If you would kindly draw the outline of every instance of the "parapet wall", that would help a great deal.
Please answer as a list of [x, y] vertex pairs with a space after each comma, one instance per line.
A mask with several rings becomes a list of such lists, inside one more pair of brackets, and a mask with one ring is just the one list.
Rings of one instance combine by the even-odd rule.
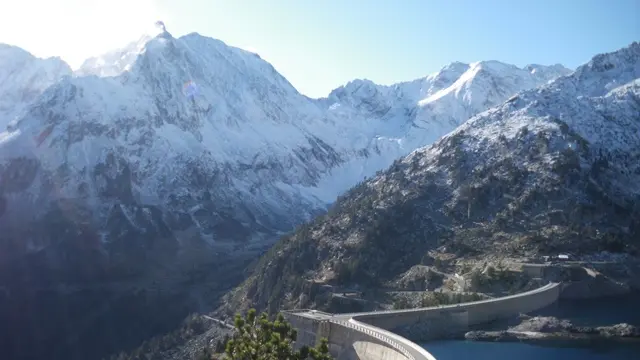
[[413, 357], [410, 352], [397, 342], [389, 338], [382, 333], [363, 324], [352, 323], [348, 322], [330, 322], [330, 332], [328, 338], [330, 346], [330, 353], [338, 360], [418, 360]]
[[407, 352], [396, 342], [387, 338], [382, 334], [374, 330], [368, 329], [367, 325], [353, 324], [348, 321], [319, 320], [296, 315], [295, 313], [284, 313], [285, 318], [298, 330], [296, 346], [315, 346], [321, 338], [327, 338], [331, 355], [338, 360], [418, 360], [407, 356]]

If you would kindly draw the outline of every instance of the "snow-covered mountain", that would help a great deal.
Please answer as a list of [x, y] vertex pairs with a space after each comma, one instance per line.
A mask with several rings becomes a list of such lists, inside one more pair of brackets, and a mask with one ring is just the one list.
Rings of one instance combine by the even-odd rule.
[[132, 66], [135, 62], [139, 54], [145, 50], [146, 43], [152, 40], [153, 36], [149, 34], [144, 34], [141, 38], [134, 42], [129, 43], [125, 47], [108, 52], [99, 56], [86, 59], [80, 67], [74, 73], [79, 76], [94, 75], [102, 77], [117, 76], [127, 71], [132, 70]]
[[367, 80], [355, 80], [335, 90], [325, 99], [320, 99], [319, 103], [342, 122], [359, 125], [354, 138], [359, 139], [370, 155], [366, 159], [352, 158], [341, 164], [327, 180], [332, 182], [331, 188], [339, 188], [337, 195], [365, 177], [369, 177], [379, 170], [387, 167], [394, 160], [407, 154], [417, 148], [431, 143], [454, 129], [472, 116], [499, 104], [520, 91], [537, 87], [561, 76], [568, 75], [572, 71], [560, 65], [547, 66], [529, 65], [523, 69], [496, 61], [483, 61], [470, 64], [455, 62], [444, 67], [439, 71], [424, 78], [388, 86], [377, 85]]
[[[393, 160], [444, 135], [472, 115], [493, 106], [521, 90], [534, 87], [570, 71], [560, 66], [520, 68], [493, 61], [470, 64], [454, 63], [421, 80], [383, 87], [361, 79], [333, 91], [326, 99], [312, 100], [302, 95], [268, 63], [255, 54], [225, 45], [220, 41], [191, 33], [178, 39], [163, 31], [160, 35], [144, 37], [122, 49], [86, 61], [73, 77], [63, 78], [40, 96], [10, 130], [0, 134], [0, 162], [4, 165], [2, 189], [6, 210], [0, 226], [16, 229], [60, 211], [60, 201], [84, 209], [82, 222], [95, 232], [101, 246], [109, 247], [131, 231], [137, 237], [153, 229], [175, 235], [176, 231], [187, 231], [211, 244], [252, 243], [263, 246], [262, 240], [313, 216], [349, 187], [389, 165]], [[42, 249], [49, 245], [47, 234], [26, 236], [26, 249]]]
[[3, 132], [9, 123], [19, 117], [22, 111], [31, 103], [47, 88], [65, 76], [73, 74], [71, 68], [59, 58], [40, 59], [20, 48], [0, 43], [0, 128]]
[[[329, 309], [332, 305], [330, 293], [321, 294], [322, 282], [340, 287], [369, 289], [401, 281], [416, 265], [435, 264], [435, 259], [446, 260], [445, 268], [463, 273], [466, 265], [481, 264], [496, 258], [525, 259], [568, 252], [577, 256], [616, 252], [620, 258], [640, 254], [640, 42], [614, 52], [598, 55], [573, 73], [538, 88], [521, 92], [501, 104], [475, 116], [433, 144], [416, 150], [373, 178], [361, 183], [342, 196], [327, 213], [284, 237], [261, 259], [248, 280], [228, 296], [226, 311], [253, 307], [272, 310], [290, 307]], [[638, 287], [637, 279], [630, 273], [618, 272], [618, 277]]]
[[[277, 236], [321, 212], [346, 190], [390, 165], [396, 159], [438, 139], [471, 117], [507, 100], [520, 91], [539, 86], [570, 71], [562, 67], [532, 65], [522, 69], [493, 61], [470, 64], [454, 63], [425, 78], [385, 87], [359, 79], [333, 91], [326, 99], [311, 99], [302, 95], [268, 63], [255, 54], [194, 33], [176, 39], [167, 32], [143, 38], [116, 51], [86, 61], [73, 76], [63, 76], [34, 99], [26, 102], [9, 128], [0, 133], [0, 287], [36, 290], [12, 298], [6, 314], [71, 314], [57, 307], [73, 295], [85, 312], [66, 317], [67, 329], [112, 329], [109, 334], [130, 334], [127, 322], [114, 326], [108, 309], [133, 309], [131, 323], [154, 323], [159, 311], [149, 303], [186, 311], [212, 303], [226, 286], [239, 280], [244, 261], [274, 242]], [[559, 80], [571, 84], [581, 76], [595, 89], [610, 86], [611, 81], [579, 72]], [[64, 301], [52, 301], [41, 308], [24, 310], [22, 304], [37, 304], [38, 290], [51, 290]], [[100, 338], [100, 334], [79, 330], [70, 330], [69, 337], [81, 344], [80, 336]], [[40, 325], [36, 332], [15, 334], [17, 339], [46, 338]], [[105, 293], [92, 297], [82, 292], [88, 285]], [[132, 299], [122, 295], [141, 289], [150, 294]], [[20, 318], [12, 323], [34, 323]], [[68, 344], [66, 337], [55, 344]]]

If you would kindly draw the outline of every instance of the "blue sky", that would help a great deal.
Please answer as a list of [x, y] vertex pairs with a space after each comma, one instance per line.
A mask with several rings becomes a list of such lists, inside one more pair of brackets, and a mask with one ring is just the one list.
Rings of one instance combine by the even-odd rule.
[[[368, 78], [378, 83], [387, 84], [422, 77], [453, 61], [498, 60], [523, 66], [529, 63], [551, 64], [560, 63], [573, 68], [587, 61], [595, 54], [615, 50], [640, 39], [640, 0], [557, 0], [553, 1], [481, 0], [254, 0], [59, 0], [54, 2], [41, 0], [23, 0], [4, 7], [0, 19], [0, 41], [20, 46], [39, 56], [60, 56], [76, 67], [84, 58], [122, 45], [137, 38], [140, 32], [158, 19], [163, 20], [174, 37], [194, 32], [220, 39], [231, 45], [253, 50], [270, 62], [304, 94], [314, 97], [326, 96], [330, 90], [355, 78]], [[36, 15], [34, 8], [42, 9]]]

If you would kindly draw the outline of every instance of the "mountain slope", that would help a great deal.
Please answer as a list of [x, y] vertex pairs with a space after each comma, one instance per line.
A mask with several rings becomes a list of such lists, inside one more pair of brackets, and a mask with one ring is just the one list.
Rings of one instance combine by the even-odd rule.
[[[7, 352], [29, 358], [43, 358], [39, 349], [48, 349], [54, 358], [90, 358], [138, 344], [148, 336], [171, 329], [189, 312], [211, 304], [225, 288], [240, 281], [246, 259], [269, 244], [268, 240], [325, 208], [325, 203], [297, 189], [313, 185], [324, 170], [340, 160], [340, 155], [319, 137], [333, 128], [320, 109], [300, 94], [267, 63], [252, 54], [194, 34], [176, 39], [164, 33], [130, 49], [132, 62], [106, 72], [94, 67], [95, 73], [63, 79], [47, 89], [10, 130], [0, 134], [0, 282], [13, 296], [1, 300], [0, 318], [9, 318], [4, 324], [28, 324], [20, 328], [0, 328], [9, 340]], [[196, 83], [196, 93], [185, 93], [185, 82]], [[79, 304], [77, 311], [70, 312], [66, 304]], [[41, 292], [46, 292], [49, 302], [41, 303]], [[338, 148], [338, 138], [331, 144]], [[44, 346], [22, 346], [37, 343]]]
[[227, 297], [227, 310], [254, 306], [272, 311], [282, 307], [324, 307], [326, 298], [309, 296], [308, 282], [326, 283], [349, 287], [378, 287], [399, 277], [413, 266], [438, 253], [447, 253], [455, 259], [485, 259], [493, 256], [517, 258], [568, 251], [577, 255], [608, 251], [638, 254], [640, 234], [640, 43], [633, 44], [614, 53], [598, 55], [574, 73], [540, 88], [520, 93], [499, 106], [477, 115], [434, 144], [417, 150], [374, 178], [361, 183], [342, 196], [328, 212], [281, 239], [260, 261], [246, 281]]
[[72, 74], [72, 70], [65, 62], [58, 58], [40, 59], [17, 47], [4, 44], [0, 44], [0, 128], [3, 132], [8, 124], [20, 115], [22, 111], [40, 95], [45, 89], [65, 76]]
[[[339, 155], [318, 137], [328, 132], [330, 128], [321, 111], [299, 94], [269, 65], [251, 54], [230, 48], [219, 42], [193, 35], [174, 40], [169, 34], [147, 41], [129, 71], [115, 77], [84, 76], [64, 80], [51, 88], [18, 124], [19, 130], [5, 136], [2, 159], [30, 158], [38, 162], [42, 172], [22, 186], [41, 193], [37, 196], [15, 191], [6, 196], [11, 210], [2, 220], [13, 225], [20, 222], [22, 216], [16, 204], [30, 202], [45, 211], [51, 198], [80, 198], [92, 208], [103, 208], [105, 213], [111, 213], [114, 205], [141, 203], [184, 211], [186, 222], [180, 228], [195, 226], [206, 234], [214, 232], [217, 220], [205, 219], [206, 224], [199, 223], [193, 213], [207, 211], [204, 191], [219, 191], [221, 186], [234, 188], [234, 192], [222, 191], [215, 200], [233, 209], [235, 221], [261, 223], [277, 228], [280, 222], [269, 219], [279, 213], [304, 215], [322, 203], [305, 199], [296, 193], [295, 185], [312, 185], [324, 169], [339, 160]], [[198, 84], [198, 96], [189, 99], [183, 93], [185, 78]], [[45, 175], [58, 179], [55, 196], [44, 188]], [[175, 188], [190, 189], [188, 194], [175, 194]], [[255, 191], [262, 192], [260, 201], [252, 201]], [[135, 179], [117, 179], [131, 172]], [[252, 213], [241, 210], [253, 204]], [[286, 204], [296, 207], [287, 212]], [[98, 218], [92, 221], [110, 221]]]
[[[166, 32], [144, 38], [113, 52], [88, 60], [73, 77], [65, 77], [47, 88], [22, 111], [9, 130], [0, 133], [0, 285], [14, 294], [0, 308], [6, 324], [18, 323], [31, 324], [19, 329], [1, 328], [11, 334], [14, 353], [37, 359], [47, 355], [29, 352], [47, 348], [58, 358], [83, 358], [116, 350], [113, 345], [133, 346], [151, 334], [168, 330], [190, 311], [209, 309], [219, 298], [220, 294], [243, 279], [243, 267], [271, 244], [281, 234], [320, 213], [344, 191], [419, 146], [426, 145], [464, 121], [466, 116], [480, 111], [515, 92], [542, 83], [569, 70], [554, 67], [525, 70], [491, 62], [468, 65], [455, 63], [424, 79], [388, 87], [357, 81], [333, 92], [327, 99], [312, 100], [302, 95], [268, 63], [255, 54], [225, 45], [220, 41], [195, 34], [175, 38]], [[420, 110], [420, 102], [447, 88], [452, 94], [441, 106], [436, 99]], [[44, 347], [26, 346], [43, 338], [48, 339]], [[460, 115], [458, 119], [445, 114], [447, 106]], [[80, 304], [77, 311], [67, 308], [65, 304]], [[49, 302], [41, 303], [43, 291]]]
[[88, 60], [73, 78], [66, 78], [49, 88], [16, 124], [15, 129], [0, 135], [4, 167], [3, 198], [7, 210], [0, 223], [27, 240], [26, 249], [45, 249], [51, 241], [46, 234], [24, 234], [25, 222], [38, 221], [60, 211], [57, 204], [62, 201], [84, 217], [71, 222], [87, 224], [98, 239], [96, 246], [107, 248], [127, 238], [160, 236], [177, 245], [175, 231], [186, 231], [210, 244], [227, 248], [238, 241], [264, 247], [264, 241], [321, 211], [347, 188], [391, 163], [396, 158], [443, 135], [470, 116], [524, 88], [529, 88], [569, 71], [560, 67], [525, 70], [493, 61], [468, 65], [457, 62], [426, 78], [385, 88], [359, 80], [333, 92], [327, 99], [312, 101], [298, 93], [272, 66], [254, 54], [227, 46], [219, 41], [194, 34], [175, 39], [166, 31], [100, 57]]

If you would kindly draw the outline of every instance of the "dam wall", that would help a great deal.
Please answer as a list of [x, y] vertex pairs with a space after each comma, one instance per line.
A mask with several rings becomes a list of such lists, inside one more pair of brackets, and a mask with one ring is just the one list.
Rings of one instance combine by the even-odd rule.
[[540, 288], [524, 293], [503, 297], [460, 304], [426, 308], [355, 314], [350, 315], [355, 320], [398, 333], [414, 340], [428, 340], [445, 337], [468, 330], [470, 326], [487, 323], [540, 309], [552, 304], [558, 300], [562, 288], [560, 284], [552, 283]]
[[442, 338], [467, 331], [471, 326], [487, 323], [540, 309], [552, 304], [559, 299], [562, 288], [561, 283], [550, 283], [540, 288], [515, 295], [460, 304], [416, 309], [380, 311], [345, 314], [333, 314], [312, 310], [285, 311], [282, 315], [299, 331], [296, 346], [315, 346], [323, 337], [328, 340], [331, 354], [338, 360], [436, 360], [429, 352], [410, 340], [425, 341]]

